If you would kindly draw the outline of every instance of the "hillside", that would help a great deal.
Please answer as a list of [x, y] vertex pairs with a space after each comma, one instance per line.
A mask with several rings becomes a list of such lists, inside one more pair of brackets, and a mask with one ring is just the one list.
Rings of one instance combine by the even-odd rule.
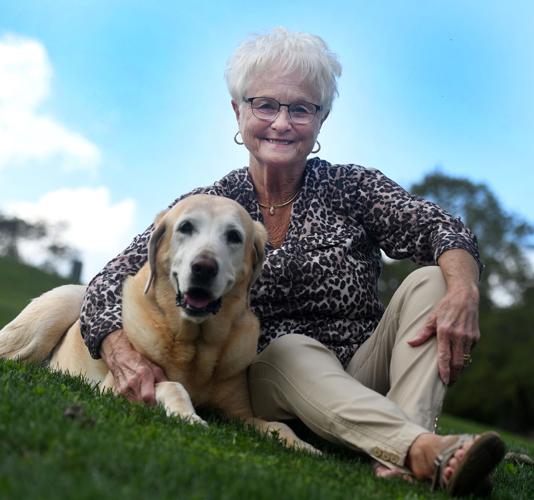
[[[101, 395], [80, 379], [49, 372], [38, 367], [0, 359], [0, 498], [15, 499], [37, 498], [42, 499], [112, 499], [121, 498], [248, 499], [329, 500], [353, 498], [370, 499], [447, 499], [443, 493], [430, 494], [429, 484], [409, 484], [401, 480], [375, 480], [368, 461], [355, 453], [325, 443], [307, 433], [304, 437], [323, 451], [322, 457], [285, 449], [274, 440], [265, 438], [237, 423], [226, 422], [212, 414], [202, 414], [210, 424], [208, 428], [186, 424], [175, 418], [166, 418], [162, 409], [133, 404], [109, 394]], [[534, 469], [528, 465], [505, 462], [498, 467], [494, 479], [494, 499], [520, 500], [532, 498], [534, 487]], [[440, 424], [440, 432], [460, 431], [479, 432], [484, 428], [473, 423], [442, 417]], [[534, 444], [519, 437], [502, 433], [511, 451], [533, 454]]]
[[[285, 498], [289, 499], [400, 498], [447, 498], [441, 494], [430, 495], [427, 484], [409, 485], [401, 481], [384, 482], [374, 479], [368, 462], [354, 453], [331, 446], [306, 433], [304, 437], [312, 442], [325, 453], [321, 458], [286, 450], [273, 440], [265, 439], [235, 423], [222, 422], [216, 415], [204, 415], [210, 423], [208, 430], [165, 417], [161, 409], [131, 404], [122, 399], [98, 394], [80, 379], [51, 373], [41, 368], [0, 359], [0, 498], [148, 498]], [[64, 278], [0, 257], [0, 327], [11, 320], [30, 299], [56, 286], [67, 283]], [[502, 463], [495, 476], [494, 499], [531, 499], [534, 488], [534, 470], [531, 465]], [[477, 424], [445, 417], [440, 420], [440, 432], [480, 432], [484, 428]], [[503, 433], [508, 445], [513, 451], [534, 454], [534, 444], [527, 439]]]
[[0, 257], [0, 327], [2, 327], [14, 318], [22, 308], [26, 306], [31, 298], [35, 297], [54, 287], [68, 283], [67, 280], [58, 276], [18, 262], [12, 259], [4, 257]]

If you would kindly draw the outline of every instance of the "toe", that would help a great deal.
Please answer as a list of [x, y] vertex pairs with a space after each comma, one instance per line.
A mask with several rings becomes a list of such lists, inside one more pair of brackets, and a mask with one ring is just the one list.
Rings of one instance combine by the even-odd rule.
[[473, 444], [475, 440], [470, 440], [472, 441], [467, 442], [461, 447], [457, 449], [447, 463], [444, 469], [443, 474], [446, 484], [454, 474], [458, 467], [464, 459], [467, 452]]

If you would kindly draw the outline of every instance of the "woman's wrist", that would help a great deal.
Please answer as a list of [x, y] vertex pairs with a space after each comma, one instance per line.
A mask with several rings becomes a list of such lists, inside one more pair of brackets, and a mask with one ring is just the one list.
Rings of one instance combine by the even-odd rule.
[[109, 367], [112, 364], [116, 357], [118, 351], [126, 349], [133, 350], [133, 348], [130, 343], [123, 330], [119, 329], [108, 334], [101, 342], [100, 353], [102, 358]]

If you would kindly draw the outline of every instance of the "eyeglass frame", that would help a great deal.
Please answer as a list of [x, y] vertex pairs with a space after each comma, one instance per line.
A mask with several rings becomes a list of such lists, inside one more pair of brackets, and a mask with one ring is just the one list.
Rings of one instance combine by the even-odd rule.
[[[244, 97], [243, 101], [250, 104], [253, 115], [258, 119], [263, 121], [274, 122], [278, 118], [280, 111], [281, 107], [286, 107], [288, 111], [288, 115], [290, 119], [290, 121], [298, 125], [299, 123], [293, 120], [290, 110], [290, 106], [300, 103], [299, 102], [290, 103], [281, 103], [277, 100], [273, 98], [264, 96], [256, 96], [254, 97]], [[276, 115], [272, 118], [264, 118], [257, 116], [254, 112], [253, 101], [256, 99], [268, 99], [277, 103], [278, 105], [278, 109]], [[315, 107], [315, 113], [311, 114], [312, 117], [309, 122], [300, 123], [302, 125], [308, 124], [312, 122], [314, 118], [324, 107], [307, 101], [299, 101], [303, 103], [311, 105]]]

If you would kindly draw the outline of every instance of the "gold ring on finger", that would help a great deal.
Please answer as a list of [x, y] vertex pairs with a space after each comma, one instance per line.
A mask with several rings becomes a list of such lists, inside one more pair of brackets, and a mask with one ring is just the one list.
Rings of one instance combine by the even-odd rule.
[[463, 357], [463, 363], [464, 367], [467, 366], [469, 366], [472, 362], [472, 358], [470, 354], [464, 354]]

